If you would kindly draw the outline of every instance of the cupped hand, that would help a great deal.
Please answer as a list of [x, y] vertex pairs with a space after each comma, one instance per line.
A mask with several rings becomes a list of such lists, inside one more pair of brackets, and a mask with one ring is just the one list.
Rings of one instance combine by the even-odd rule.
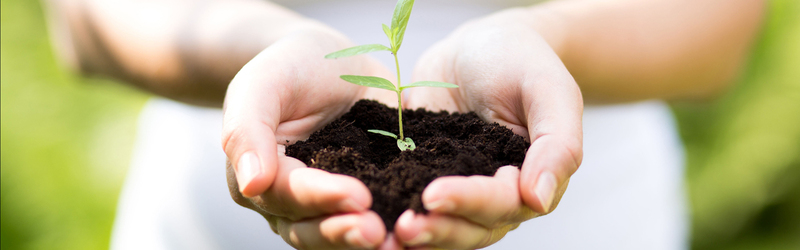
[[371, 205], [371, 196], [366, 186], [357, 179], [308, 167], [298, 160], [284, 155], [285, 144], [304, 138], [344, 113], [358, 100], [364, 98], [375, 99], [389, 104], [397, 102], [393, 92], [369, 89], [342, 81], [338, 75], [346, 74], [388, 76], [389, 72], [371, 58], [364, 56], [333, 60], [322, 58], [327, 54], [352, 45], [343, 36], [329, 30], [309, 30], [295, 33], [276, 42], [264, 50], [243, 67], [230, 84], [225, 99], [222, 145], [229, 159], [227, 174], [231, 194], [236, 202], [261, 214], [268, 220], [272, 230], [281, 235], [286, 242], [299, 249], [337, 249], [374, 248], [384, 242], [387, 234], [380, 217], [368, 209]]
[[473, 111], [486, 121], [496, 122], [529, 139], [531, 143], [521, 169], [507, 166], [498, 170], [494, 176], [442, 177], [432, 182], [422, 194], [423, 205], [432, 213], [421, 215], [408, 211], [399, 218], [395, 228], [396, 237], [407, 246], [455, 249], [469, 249], [480, 248], [493, 244], [524, 221], [551, 212], [557, 205], [567, 186], [570, 176], [576, 171], [582, 160], [582, 119], [583, 102], [579, 88], [557, 55], [544, 39], [531, 27], [508, 18], [502, 13], [465, 24], [444, 40], [438, 43], [422, 56], [415, 69], [415, 81], [442, 81], [459, 85], [458, 89], [410, 88], [407, 102], [410, 108], [424, 107], [429, 109], [464, 112]]

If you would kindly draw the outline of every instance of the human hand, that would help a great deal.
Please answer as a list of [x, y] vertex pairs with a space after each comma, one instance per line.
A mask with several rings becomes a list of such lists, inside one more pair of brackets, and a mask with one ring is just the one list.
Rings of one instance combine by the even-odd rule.
[[408, 107], [465, 112], [474, 111], [484, 120], [496, 122], [529, 139], [531, 143], [520, 171], [514, 167], [504, 167], [498, 170], [494, 177], [480, 176], [463, 177], [459, 176], [442, 177], [428, 185], [422, 195], [423, 204], [431, 213], [427, 215], [416, 215], [410, 210], [400, 217], [395, 227], [395, 236], [407, 246], [458, 249], [482, 248], [498, 241], [508, 232], [524, 221], [552, 211], [557, 205], [567, 186], [570, 176], [577, 170], [582, 158], [582, 132], [581, 123], [583, 103], [579, 88], [550, 45], [531, 27], [509, 18], [515, 11], [508, 11], [466, 24], [430, 49], [421, 58], [414, 72], [415, 81], [425, 80], [449, 82], [461, 86], [455, 89], [419, 88], [409, 90]]
[[281, 144], [307, 138], [310, 134], [344, 113], [358, 100], [364, 98], [376, 99], [385, 103], [397, 103], [393, 92], [369, 89], [340, 80], [339, 75], [350, 74], [388, 76], [389, 72], [372, 59], [364, 56], [335, 60], [324, 60], [324, 54], [347, 47], [349, 43], [343, 36], [328, 30], [315, 30], [296, 33], [272, 44], [243, 67], [230, 84], [225, 99], [222, 143], [229, 160], [227, 171], [230, 192], [236, 202], [261, 214], [268, 220], [272, 230], [281, 235], [286, 242], [298, 249], [337, 249], [372, 248], [383, 242], [386, 237], [384, 225], [378, 215], [368, 209], [371, 205], [371, 195], [363, 183], [352, 177], [330, 173], [317, 169], [309, 168], [299, 160], [284, 155], [285, 146]]

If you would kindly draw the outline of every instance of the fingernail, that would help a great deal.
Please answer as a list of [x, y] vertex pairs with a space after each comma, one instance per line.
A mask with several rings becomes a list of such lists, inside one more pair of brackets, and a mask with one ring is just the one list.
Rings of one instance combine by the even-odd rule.
[[356, 202], [351, 198], [347, 198], [339, 203], [338, 207], [340, 211], [345, 212], [354, 212], [364, 210], [364, 207], [363, 207]]
[[451, 212], [455, 210], [455, 203], [447, 199], [443, 199], [427, 204], [423, 204], [425, 208], [426, 209], [430, 211], [441, 212], [446, 213]]
[[388, 233], [385, 240], [378, 248], [379, 249], [404, 249], [399, 245], [401, 244], [392, 233]]
[[535, 193], [539, 199], [540, 203], [544, 210], [544, 213], [548, 213], [550, 211], [550, 207], [553, 201], [554, 195], [557, 185], [555, 177], [552, 173], [548, 172], [542, 172], [539, 177], [535, 189]]
[[414, 213], [413, 210], [407, 210], [399, 217], [398, 218], [396, 224], [402, 227], [406, 227], [411, 225], [413, 222], [414, 217]]
[[368, 241], [363, 235], [358, 228], [354, 228], [349, 231], [345, 234], [345, 241], [349, 244], [353, 246], [361, 247], [366, 248], [371, 248], [375, 246], [375, 244]]
[[[404, 242], [406, 245], [411, 246], [421, 245], [429, 243], [432, 239], [432, 234], [429, 232], [423, 230], [410, 240]], [[416, 215], [412, 210], [406, 210], [398, 219], [396, 224], [402, 227], [407, 227], [413, 224], [414, 219]]]
[[429, 243], [432, 239], [432, 235], [430, 232], [422, 231], [416, 236], [412, 239], [406, 242], [407, 245], [412, 246], [423, 245]]
[[248, 185], [255, 177], [261, 173], [261, 169], [258, 158], [253, 152], [247, 152], [242, 154], [237, 165], [237, 181], [239, 185], [240, 192], [244, 192], [245, 189]]

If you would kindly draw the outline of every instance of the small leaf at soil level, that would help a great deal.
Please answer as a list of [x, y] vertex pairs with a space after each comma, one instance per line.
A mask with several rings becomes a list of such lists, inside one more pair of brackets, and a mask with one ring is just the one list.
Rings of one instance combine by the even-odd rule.
[[408, 85], [403, 86], [400, 88], [401, 90], [414, 87], [434, 87], [453, 88], [457, 88], [460, 86], [453, 84], [444, 82], [430, 81], [418, 81], [420, 82], [415, 82]]
[[416, 148], [415, 144], [411, 138], [407, 137], [403, 140], [397, 140], [397, 144], [401, 151], [409, 150], [413, 150]]
[[342, 75], [341, 74], [340, 78], [351, 83], [355, 84], [369, 87], [373, 87], [385, 89], [395, 92], [397, 91], [394, 85], [390, 81], [383, 78], [371, 76]]
[[398, 50], [402, 43], [407, 24], [409, 19], [414, 2], [414, 0], [399, 0], [395, 8], [392, 20], [392, 30], [396, 30], [393, 38], [394, 46], [394, 51]]
[[367, 131], [369, 132], [379, 134], [397, 139], [397, 135], [396, 135], [393, 133], [386, 131], [374, 129], [371, 129]]
[[346, 57], [353, 56], [366, 53], [378, 51], [391, 51], [391, 49], [383, 45], [379, 44], [370, 44], [366, 45], [363, 45], [349, 48], [335, 52], [329, 54], [324, 57], [328, 59]]

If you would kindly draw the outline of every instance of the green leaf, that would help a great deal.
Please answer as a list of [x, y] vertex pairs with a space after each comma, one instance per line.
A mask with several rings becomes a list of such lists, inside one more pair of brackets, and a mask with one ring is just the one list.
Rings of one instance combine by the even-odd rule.
[[349, 48], [335, 52], [329, 54], [324, 57], [328, 59], [346, 57], [353, 56], [366, 53], [378, 51], [391, 51], [391, 49], [383, 45], [379, 44], [370, 44], [366, 45], [363, 45]]
[[405, 139], [405, 143], [407, 144], [409, 149], [411, 150], [415, 150], [416, 148], [416, 146], [414, 142], [410, 137], [406, 137]]
[[395, 51], [396, 52], [399, 47], [396, 39], [398, 35], [399, 30], [400, 32], [399, 28], [396, 27], [392, 29], [392, 34], [393, 39], [392, 42], [394, 47], [393, 48]]
[[459, 86], [454, 84], [442, 82], [432, 81], [418, 81], [420, 82], [415, 82], [405, 86], [402, 86], [400, 89], [401, 91], [408, 88], [417, 87], [432, 87], [453, 88], [458, 88]]
[[397, 135], [394, 134], [390, 132], [381, 130], [373, 129], [371, 129], [367, 131], [369, 132], [379, 134], [397, 139]]
[[405, 140], [397, 140], [397, 144], [398, 148], [402, 151], [409, 150], [413, 150], [416, 148], [415, 144], [411, 138], [407, 137], [406, 136]]
[[363, 86], [371, 87], [380, 88], [397, 92], [396, 88], [390, 81], [383, 78], [370, 76], [343, 75], [341, 75], [340, 78], [351, 83]]
[[394, 50], [397, 51], [401, 46], [406, 28], [414, 2], [414, 0], [398, 0], [397, 4], [395, 8], [392, 20], [392, 25], [391, 27], [394, 32], [393, 40], [394, 42]]
[[390, 41], [392, 43], [392, 47], [394, 47], [394, 43], [393, 36], [394, 36], [392, 31], [391, 28], [384, 24], [382, 24], [382, 27], [384, 32], [387, 36], [387, 37]]

